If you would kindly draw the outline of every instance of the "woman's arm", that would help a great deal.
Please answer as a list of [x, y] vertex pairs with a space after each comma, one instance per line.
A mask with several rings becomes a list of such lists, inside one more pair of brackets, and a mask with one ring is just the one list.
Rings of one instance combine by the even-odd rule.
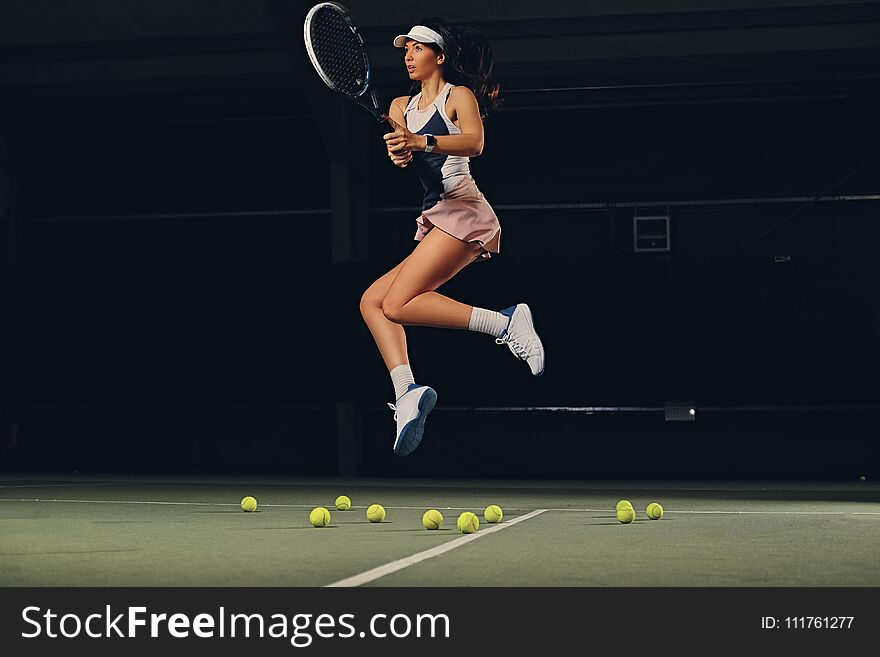
[[[392, 100], [389, 110], [389, 115], [395, 123], [401, 126], [405, 125], [405, 120], [402, 107], [405, 107], [405, 103], [408, 101], [408, 97], [399, 97]], [[393, 150], [389, 144], [388, 149], [388, 156], [394, 164], [400, 168], [405, 168], [412, 159], [412, 152], [404, 149], [397, 149]]]
[[458, 135], [444, 135], [436, 136], [437, 145], [433, 152], [439, 152], [444, 154], [476, 157], [482, 154], [484, 142], [484, 131], [477, 101], [473, 93], [467, 86], [457, 86], [452, 89], [449, 98], [449, 114], [455, 114], [462, 132]]
[[389, 110], [389, 116], [401, 127], [406, 126], [404, 114], [404, 110], [409, 99], [406, 95], [402, 97], [398, 97], [392, 100]]
[[[463, 86], [454, 87], [450, 95], [450, 107], [457, 116], [462, 133], [458, 135], [443, 135], [435, 136], [437, 144], [433, 152], [443, 154], [471, 157], [479, 156], [483, 149], [483, 126], [476, 99], [471, 90]], [[402, 125], [393, 132], [384, 135], [389, 151], [410, 150], [424, 151], [426, 146], [426, 136], [412, 133]]]

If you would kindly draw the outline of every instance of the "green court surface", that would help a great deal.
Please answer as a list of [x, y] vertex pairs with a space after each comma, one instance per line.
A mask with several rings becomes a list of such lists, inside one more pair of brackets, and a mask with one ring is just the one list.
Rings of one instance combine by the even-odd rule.
[[[880, 586], [880, 486], [871, 482], [834, 483], [686, 482], [585, 482], [287, 479], [275, 477], [9, 476], [0, 477], [0, 586], [15, 586], [545, 586]], [[479, 532], [465, 537], [455, 528], [458, 515], [469, 509], [482, 517]], [[615, 520], [614, 505], [622, 497], [634, 502], [637, 520], [626, 526]], [[316, 505], [331, 509], [331, 524], [325, 528], [311, 528], [307, 517]], [[445, 522], [439, 531], [424, 530], [420, 518], [429, 507], [441, 510]], [[482, 520], [483, 508], [496, 503], [504, 509], [503, 523], [493, 526]], [[378, 525], [366, 521], [365, 508], [375, 502], [387, 508], [387, 519]], [[664, 506], [663, 519], [647, 520], [644, 507], [654, 500]], [[260, 508], [254, 513], [241, 512], [238, 502], [246, 495], [256, 496]], [[352, 497], [353, 509], [337, 512], [332, 503], [340, 493]]]

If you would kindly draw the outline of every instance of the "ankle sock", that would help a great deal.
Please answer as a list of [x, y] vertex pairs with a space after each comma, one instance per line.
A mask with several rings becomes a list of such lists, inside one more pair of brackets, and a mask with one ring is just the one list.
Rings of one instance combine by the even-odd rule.
[[399, 399], [406, 391], [409, 384], [415, 383], [410, 364], [406, 363], [397, 366], [391, 370], [390, 374], [395, 391], [395, 400]]
[[507, 328], [509, 321], [508, 317], [499, 312], [473, 307], [469, 323], [469, 330], [483, 333], [491, 335], [497, 338], [501, 336]]

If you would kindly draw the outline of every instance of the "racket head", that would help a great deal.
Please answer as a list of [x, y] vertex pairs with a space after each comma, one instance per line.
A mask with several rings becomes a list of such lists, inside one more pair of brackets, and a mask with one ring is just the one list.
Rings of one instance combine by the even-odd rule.
[[317, 73], [329, 88], [354, 100], [359, 100], [367, 91], [371, 83], [371, 68], [367, 52], [363, 40], [346, 8], [340, 4], [333, 2], [322, 2], [311, 8], [306, 17], [304, 24], [304, 38], [306, 50]]

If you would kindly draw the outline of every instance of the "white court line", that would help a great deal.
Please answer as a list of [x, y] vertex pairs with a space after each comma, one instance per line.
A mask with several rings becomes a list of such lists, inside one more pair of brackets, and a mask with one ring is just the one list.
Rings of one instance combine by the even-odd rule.
[[189, 502], [153, 501], [113, 500], [88, 500], [66, 499], [13, 498], [0, 498], [0, 502], [37, 502], [60, 503], [101, 504], [138, 505], [163, 505], [192, 506], [232, 506], [239, 507], [240, 503]]
[[[728, 514], [757, 515], [880, 515], [880, 511], [809, 511], [761, 510], [751, 511], [729, 510], [677, 510], [671, 511], [664, 509], [664, 516], [671, 514], [679, 514], [708, 515], [717, 514], [721, 515]], [[614, 509], [609, 510], [605, 509], [572, 509], [548, 509], [548, 511], [561, 512], [613, 512]]]
[[[848, 491], [857, 485], [860, 491], [878, 492], [872, 487], [877, 482], [843, 482], [829, 483], [829, 487], [822, 487], [822, 482], [809, 482], [803, 487], [784, 487], [758, 488], [745, 481], [743, 487], [735, 488], [726, 485], [721, 487], [677, 486], [635, 486], [622, 482], [611, 482], [605, 485], [581, 485], [577, 482], [563, 480], [557, 483], [536, 482], [529, 480], [527, 486], [530, 490], [571, 490], [597, 492], [605, 492], [626, 490], [630, 491], [663, 492], [668, 493], [681, 491], [694, 492], [799, 492], [840, 492], [838, 484]], [[205, 482], [186, 480], [127, 480], [123, 481], [100, 482], [100, 485], [189, 486], [206, 486], [251, 485], [277, 487], [281, 486], [306, 487], [328, 487], [326, 481], [273, 481], [247, 482], [209, 481]], [[470, 481], [452, 483], [447, 481], [428, 487], [455, 490], [465, 488], [481, 490], [505, 490], [524, 487], [522, 482], [514, 480], [510, 484], [483, 486]], [[381, 480], [376, 482], [366, 483], [333, 483], [332, 485], [351, 486], [356, 489], [367, 488], [412, 489], [412, 483], [396, 481]], [[94, 485], [87, 482], [75, 482], [68, 485]], [[53, 486], [63, 486], [69, 484], [47, 484]], [[34, 482], [33, 487], [41, 487], [40, 483]]]
[[[0, 498], [0, 502], [80, 503], [85, 504], [155, 505], [179, 506], [240, 507], [240, 502], [195, 502], [116, 500], [47, 499], [33, 498]], [[664, 509], [664, 515], [689, 514], [698, 515], [727, 514], [760, 515], [880, 515], [880, 511], [806, 511], [762, 510], [747, 511], [733, 510], [672, 510]], [[581, 513], [611, 513], [615, 509], [603, 508], [548, 508], [543, 511]], [[316, 504], [259, 504], [258, 508], [291, 508], [314, 509]], [[428, 506], [393, 506], [383, 505], [386, 509], [405, 510], [425, 510]], [[431, 507], [440, 510], [474, 510], [474, 505], [467, 507]], [[509, 511], [522, 511], [527, 510], [513, 507], [503, 507]], [[367, 509], [367, 506], [352, 506], [351, 509]], [[333, 509], [333, 504], [327, 503], [328, 508]]]
[[[96, 500], [45, 498], [0, 498], [0, 502], [25, 502], [99, 504], [141, 505], [216, 506], [220, 507], [227, 506], [239, 507], [241, 503], [235, 502], [198, 502], [176, 501], [149, 501], [127, 500]], [[311, 509], [315, 508], [316, 504], [266, 504], [260, 503], [257, 508], [294, 508]], [[425, 510], [431, 506], [392, 506], [384, 505], [385, 509], [408, 510]], [[435, 506], [439, 510], [473, 510], [476, 506], [461, 507]], [[350, 509], [361, 509], [366, 510], [368, 506], [351, 505]], [[506, 507], [509, 511], [526, 510], [516, 508]], [[334, 509], [334, 504], [327, 503], [328, 508]]]
[[548, 509], [538, 509], [522, 516], [517, 517], [484, 530], [452, 540], [439, 546], [424, 551], [383, 565], [339, 581], [324, 586], [326, 587], [355, 587], [375, 580], [420, 562], [440, 555], [473, 541], [544, 513]]
[[135, 485], [133, 484], [114, 482], [94, 482], [90, 483], [74, 483], [52, 484], [34, 484], [12, 485], [0, 485], [0, 489], [34, 488], [63, 487], [101, 486], [114, 485]]
[[880, 511], [875, 512], [865, 511], [858, 512], [854, 511], [753, 511], [717, 510], [696, 511], [681, 510], [672, 512], [676, 514], [731, 514], [754, 515], [860, 515], [880, 515]]

